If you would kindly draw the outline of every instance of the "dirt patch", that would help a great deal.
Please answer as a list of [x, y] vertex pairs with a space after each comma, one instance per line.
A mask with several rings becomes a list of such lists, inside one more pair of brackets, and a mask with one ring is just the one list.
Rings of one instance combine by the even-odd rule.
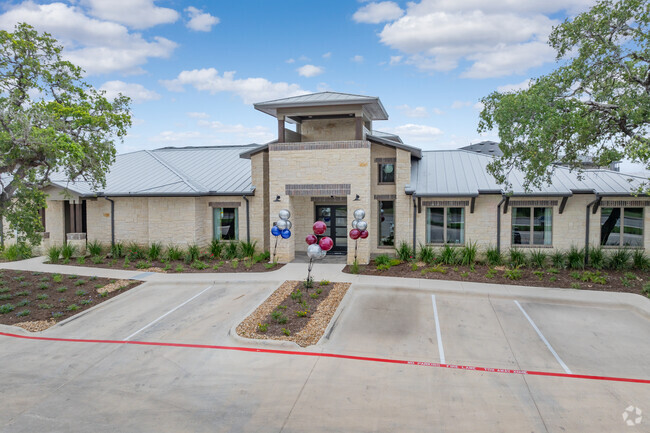
[[248, 259], [234, 260], [218, 260], [207, 258], [202, 259], [193, 263], [187, 263], [183, 260], [176, 260], [165, 262], [158, 260], [153, 261], [142, 259], [143, 260], [114, 259], [102, 256], [101, 258], [90, 257], [86, 257], [79, 259], [74, 259], [67, 262], [60, 260], [58, 264], [64, 264], [70, 266], [78, 266], [146, 272], [169, 273], [229, 273], [252, 272], [266, 272], [278, 270], [285, 265], [279, 264], [256, 262]]
[[301, 281], [286, 281], [272, 294], [249, 316], [237, 327], [237, 334], [247, 338], [292, 341], [303, 347], [315, 344], [319, 341], [349, 287], [350, 283], [315, 282], [313, 288], [305, 289]]
[[0, 324], [19, 326], [31, 332], [43, 331], [58, 322], [77, 314], [139, 285], [142, 282], [130, 280], [116, 280], [94, 277], [80, 277], [75, 275], [7, 270], [0, 270]]
[[[385, 270], [378, 270], [373, 261], [370, 265], [359, 265], [359, 274], [364, 275], [383, 276], [461, 281], [541, 287], [582, 289], [618, 292], [627, 292], [650, 296], [650, 293], [644, 293], [643, 287], [650, 282], [650, 272], [634, 270], [627, 271], [601, 270], [590, 269], [586, 270], [578, 270], [547, 268], [541, 269], [526, 267], [519, 268], [517, 272], [505, 266], [490, 267], [485, 265], [465, 266], [439, 265], [427, 265], [423, 263], [402, 263]], [[350, 273], [350, 266], [346, 266], [342, 272]]]

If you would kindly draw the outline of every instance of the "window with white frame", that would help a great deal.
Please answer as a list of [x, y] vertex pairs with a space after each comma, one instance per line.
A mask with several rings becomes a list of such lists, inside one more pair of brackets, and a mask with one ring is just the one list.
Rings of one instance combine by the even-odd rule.
[[552, 207], [512, 207], [512, 245], [544, 245], [548, 246], [552, 245]]
[[432, 244], [464, 244], [464, 238], [465, 220], [464, 222], [465, 210], [463, 207], [428, 207], [427, 212], [426, 237], [426, 242]]
[[213, 239], [222, 240], [238, 240], [238, 208], [227, 208], [213, 208]]
[[644, 225], [643, 207], [603, 207], [601, 210], [601, 245], [606, 246], [614, 246], [643, 247]]

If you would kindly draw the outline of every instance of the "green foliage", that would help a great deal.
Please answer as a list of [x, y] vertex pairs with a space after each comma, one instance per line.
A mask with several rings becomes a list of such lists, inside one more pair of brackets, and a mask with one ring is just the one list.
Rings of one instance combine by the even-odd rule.
[[418, 260], [425, 263], [429, 265], [435, 261], [435, 255], [434, 250], [431, 246], [420, 244], [419, 249], [417, 256]]
[[648, 282], [644, 284], [642, 288], [642, 295], [643, 293], [646, 297], [650, 298], [650, 282]]
[[166, 252], [166, 256], [169, 261], [177, 261], [182, 259], [184, 254], [181, 248], [174, 245], [169, 245], [167, 248]]
[[467, 266], [472, 265], [475, 263], [477, 252], [477, 246], [476, 242], [469, 242], [461, 248], [460, 253], [460, 265]]
[[326, 280], [321, 280], [319, 283], [320, 286], [325, 286], [330, 284], [330, 281]]
[[275, 309], [271, 314], [272, 319], [276, 321], [279, 324], [285, 324], [288, 320], [287, 316], [282, 313], [279, 309]]
[[239, 243], [235, 241], [233, 241], [226, 244], [224, 253], [223, 255], [226, 260], [232, 260], [239, 257]]
[[72, 257], [77, 251], [77, 246], [70, 243], [67, 243], [62, 246], [61, 251], [61, 257], [65, 260], [70, 260]]
[[85, 264], [85, 257], [81, 256], [77, 258], [77, 263], [81, 265]]
[[254, 242], [241, 242], [240, 245], [241, 253], [243, 257], [247, 257], [251, 258], [254, 257], [256, 249], [257, 241], [252, 241]]
[[24, 317], [29, 315], [30, 314], [30, 310], [24, 310], [17, 313], [18, 318], [19, 317]]
[[309, 278], [302, 282], [303, 288], [308, 289], [309, 289], [313, 287], [313, 277], [310, 276]]
[[545, 267], [546, 264], [547, 254], [545, 251], [541, 250], [533, 250], [530, 255], [530, 263], [534, 266], [541, 269]]
[[258, 323], [258, 331], [262, 333], [263, 333], [267, 332], [268, 328], [268, 324], [266, 323]]
[[603, 285], [607, 283], [607, 276], [602, 274], [600, 271], [592, 272], [588, 271], [584, 271], [580, 277], [580, 280], [584, 282], [589, 282]]
[[440, 255], [440, 260], [442, 264], [448, 265], [452, 265], [457, 264], [458, 260], [458, 249], [454, 248], [449, 245], [445, 245], [442, 249]]
[[426, 268], [421, 271], [421, 274], [424, 275], [428, 273], [438, 273], [445, 274], [447, 271], [442, 265], [438, 264], [434, 265], [434, 266]]
[[302, 292], [298, 289], [297, 289], [290, 293], [290, 295], [291, 299], [297, 302], [300, 302], [302, 299]]
[[[33, 254], [31, 247], [27, 244], [23, 242], [18, 242], [7, 247], [2, 252], [2, 256], [8, 261], [17, 261], [26, 259], [31, 258]], [[2, 204], [2, 200], [0, 197], [0, 204]]]
[[539, 270], [536, 270], [532, 272], [540, 281], [542, 281], [544, 276], [545, 275], [543, 271]]
[[96, 265], [105, 263], [104, 262], [103, 257], [100, 255], [96, 255], [98, 256], [92, 256], [91, 259], [92, 263]]
[[[550, 174], [558, 162], [579, 170], [583, 156], [591, 155], [598, 166], [605, 166], [614, 161], [629, 159], [650, 166], [650, 138], [647, 133], [650, 123], [650, 82], [647, 78], [650, 61], [650, 40], [648, 31], [650, 20], [647, 0], [600, 0], [589, 10], [555, 27], [549, 37], [549, 44], [556, 51], [559, 67], [546, 75], [533, 79], [528, 89], [503, 93], [495, 92], [481, 100], [484, 107], [480, 115], [479, 132], [498, 129], [503, 158], [497, 158], [487, 166], [499, 183], [507, 183], [507, 175], [513, 168], [524, 172], [524, 188], [537, 187], [550, 180]], [[649, 186], [647, 180], [641, 189], [647, 190]]]
[[131, 261], [133, 261], [145, 259], [146, 255], [145, 249], [141, 246], [134, 242], [128, 244], [126, 251], [126, 257]]
[[54, 264], [58, 264], [61, 253], [61, 248], [55, 245], [49, 247], [47, 251], [47, 255], [49, 260], [49, 263]]
[[510, 266], [517, 268], [518, 267], [525, 266], [526, 264], [526, 257], [523, 251], [520, 250], [515, 248], [511, 248], [509, 251], [510, 260], [509, 261]]
[[358, 274], [360, 269], [359, 270], [359, 265], [356, 259], [350, 267], [350, 272], [353, 274]]
[[199, 260], [195, 260], [191, 265], [192, 268], [199, 270], [207, 269], [210, 266], [205, 263]]
[[306, 317], [308, 313], [308, 310], [299, 310], [295, 311], [297, 317]]
[[589, 250], [589, 263], [592, 268], [597, 269], [604, 269], [606, 260], [603, 249], [600, 247], [594, 247]]
[[175, 273], [176, 272], [178, 273], [183, 272], [184, 268], [182, 264], [178, 264], [175, 269]]
[[412, 247], [406, 242], [402, 241], [399, 245], [396, 251], [398, 257], [402, 262], [406, 262], [410, 260], [415, 257], [415, 253]]
[[219, 259], [221, 256], [223, 248], [223, 244], [217, 239], [213, 239], [210, 244], [209, 250], [211, 254], [214, 259]]
[[502, 264], [503, 262], [503, 258], [500, 252], [494, 247], [489, 247], [486, 251], [486, 258], [489, 266], [498, 266]]
[[585, 253], [583, 248], [579, 248], [575, 246], [571, 246], [569, 250], [566, 255], [566, 259], [568, 268], [573, 269], [584, 269]]
[[382, 254], [375, 257], [374, 262], [377, 267], [384, 265], [390, 265], [391, 258], [386, 254]]
[[45, 303], [40, 303], [42, 304], [38, 304], [38, 308], [41, 309], [51, 309], [53, 305]]
[[123, 243], [119, 242], [115, 242], [111, 247], [111, 256], [115, 259], [123, 258], [125, 255], [125, 248]]
[[137, 270], [138, 269], [147, 269], [151, 267], [152, 265], [150, 262], [146, 261], [138, 261], [135, 266]]
[[268, 262], [270, 259], [270, 253], [269, 251], [265, 251], [256, 255], [255, 258], [256, 262]]
[[26, 290], [25, 290], [14, 293], [17, 296], [29, 296], [30, 294], [30, 292]]
[[573, 283], [571, 283], [570, 286], [572, 289], [581, 289], [581, 287], [580, 283], [576, 282]]
[[647, 270], [650, 266], [650, 262], [647, 256], [645, 255], [643, 250], [639, 249], [633, 251], [632, 256], [632, 261], [634, 269], [641, 270]]
[[91, 256], [98, 256], [102, 254], [102, 250], [103, 248], [101, 242], [97, 240], [92, 241], [87, 244], [87, 249]]
[[624, 270], [628, 268], [631, 256], [629, 250], [625, 249], [618, 249], [610, 255], [609, 259], [607, 262], [607, 267], [611, 269], [618, 270]]
[[87, 292], [83, 290], [77, 290], [75, 293], [76, 296], [83, 296], [87, 295]]
[[189, 264], [200, 259], [200, 248], [195, 244], [191, 244], [193, 245], [189, 245], [184, 255], [184, 259], [185, 263]]
[[290, 336], [291, 333], [289, 329], [285, 328], [282, 328], [282, 331], [284, 335], [289, 336]]
[[67, 307], [68, 312], [69, 311], [75, 311], [79, 310], [80, 307], [75, 304], [72, 304]]
[[489, 268], [485, 276], [486, 276], [486, 278], [492, 279], [498, 275], [497, 270], [493, 268]]
[[50, 297], [46, 294], [40, 294], [38, 295], [37, 296], [37, 300], [44, 300], [49, 298]]
[[63, 278], [61, 274], [53, 274], [52, 278], [53, 282], [57, 283], [61, 283], [63, 280]]
[[92, 303], [92, 300], [88, 299], [83, 299], [85, 300], [81, 300], [80, 303], [82, 305], [88, 305]]
[[236, 258], [231, 261], [231, 265], [232, 269], [237, 269], [239, 265], [239, 259], [236, 259]]
[[108, 297], [109, 293], [108, 291], [102, 291], [100, 294], [100, 296], [104, 298]]
[[154, 261], [158, 260], [161, 256], [162, 252], [162, 245], [158, 242], [153, 242], [149, 247], [147, 253], [147, 257], [150, 261]]
[[41, 290], [46, 290], [50, 287], [48, 283], [42, 282], [43, 283], [39, 283], [38, 288]]
[[553, 252], [552, 252], [550, 256], [550, 260], [553, 267], [557, 269], [564, 269], [566, 265], [566, 257], [564, 253], [561, 251], [557, 250]]
[[417, 263], [412, 263], [411, 266], [411, 271], [417, 271], [418, 269], [418, 267]]
[[68, 290], [68, 288], [64, 286], [57, 288], [57, 292], [62, 293]]
[[0, 314], [7, 314], [14, 310], [15, 308], [15, 306], [11, 304], [5, 304], [0, 306]]
[[521, 269], [518, 267], [517, 267], [510, 269], [506, 269], [504, 272], [504, 277], [511, 280], [518, 280], [522, 278], [523, 277], [523, 273]]

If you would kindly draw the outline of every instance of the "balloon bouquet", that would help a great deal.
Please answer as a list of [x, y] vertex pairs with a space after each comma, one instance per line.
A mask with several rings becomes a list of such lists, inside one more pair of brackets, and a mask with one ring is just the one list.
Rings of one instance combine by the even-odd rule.
[[277, 261], [276, 260], [276, 254], [279, 237], [282, 237], [282, 239], [287, 239], [291, 237], [291, 230], [292, 224], [289, 219], [291, 214], [288, 209], [283, 209], [278, 213], [279, 219], [271, 229], [271, 233], [276, 239], [273, 254], [273, 262]]
[[333, 247], [333, 240], [327, 236], [322, 236], [325, 232], [327, 228], [326, 224], [322, 221], [316, 221], [313, 225], [313, 234], [308, 235], [305, 240], [308, 245], [307, 254], [310, 259], [308, 269], [307, 283], [311, 282], [311, 272], [313, 265], [313, 261], [323, 259], [328, 251]]
[[354, 219], [351, 224], [352, 228], [349, 233], [351, 239], [355, 240], [355, 248], [354, 261], [357, 262], [357, 246], [359, 238], [364, 239], [368, 237], [367, 225], [368, 226], [367, 222], [362, 219], [365, 217], [365, 211], [361, 209], [354, 210]]

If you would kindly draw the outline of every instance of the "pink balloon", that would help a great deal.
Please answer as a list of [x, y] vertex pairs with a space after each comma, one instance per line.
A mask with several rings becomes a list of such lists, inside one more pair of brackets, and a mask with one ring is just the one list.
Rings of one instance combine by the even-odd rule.
[[357, 229], [351, 229], [349, 233], [350, 238], [354, 240], [358, 239], [360, 237], [361, 233], [362, 232]]
[[318, 240], [316, 236], [312, 234], [311, 234], [306, 237], [306, 242], [309, 246], [310, 245], [314, 244], [318, 242]]
[[362, 239], [366, 239], [368, 236], [368, 231], [366, 230], [362, 231], [361, 230], [360, 236]]
[[333, 242], [331, 238], [329, 237], [324, 237], [320, 239], [319, 244], [322, 250], [327, 251], [329, 251], [333, 246]]
[[316, 235], [321, 235], [326, 231], [327, 227], [325, 223], [321, 221], [316, 221], [313, 225], [313, 230]]

